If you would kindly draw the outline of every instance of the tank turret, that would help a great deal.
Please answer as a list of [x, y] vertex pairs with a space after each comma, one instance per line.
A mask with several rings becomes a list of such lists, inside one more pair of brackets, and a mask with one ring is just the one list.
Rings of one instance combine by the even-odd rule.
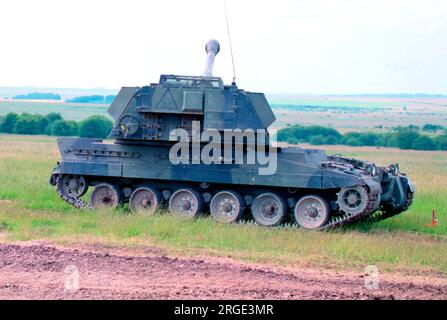
[[205, 69], [201, 76], [161, 75], [158, 83], [142, 87], [126, 87], [121, 89], [108, 111], [115, 121], [114, 127], [108, 138], [116, 139], [125, 144], [125, 140], [168, 141], [170, 132], [177, 128], [182, 128], [191, 131], [193, 121], [200, 122], [201, 130], [212, 129], [222, 131], [236, 128], [241, 129], [266, 130], [276, 119], [263, 93], [248, 92], [238, 88], [235, 84], [225, 85], [220, 77], [212, 77], [212, 71], [215, 57], [221, 48], [217, 40], [210, 40], [205, 47], [207, 55]]

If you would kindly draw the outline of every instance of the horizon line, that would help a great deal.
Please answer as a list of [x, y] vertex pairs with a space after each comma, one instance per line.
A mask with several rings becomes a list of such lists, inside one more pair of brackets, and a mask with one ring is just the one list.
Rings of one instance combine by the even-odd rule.
[[[325, 97], [335, 97], [339, 96], [346, 97], [366, 97], [370, 96], [372, 97], [413, 96], [441, 97], [447, 97], [447, 93], [408, 92], [383, 92], [373, 93], [369, 92], [357, 93], [316, 93], [294, 92], [264, 92], [264, 94], [271, 96], [303, 96], [318, 97], [316, 96]], [[27, 89], [70, 90], [101, 91], [114, 91], [118, 92], [121, 88], [94, 87], [95, 88], [71, 87], [52, 87], [42, 86], [29, 85], [25, 86], [0, 86], [0, 89]]]

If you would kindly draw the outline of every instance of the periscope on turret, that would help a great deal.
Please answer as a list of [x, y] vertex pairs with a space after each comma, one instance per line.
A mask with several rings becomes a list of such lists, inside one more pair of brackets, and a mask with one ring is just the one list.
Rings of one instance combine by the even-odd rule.
[[[397, 163], [381, 168], [370, 162], [338, 156], [329, 156], [322, 150], [293, 147], [282, 148], [271, 145], [268, 128], [276, 119], [264, 94], [242, 90], [234, 83], [225, 86], [221, 78], [213, 75], [213, 65], [221, 47], [216, 40], [211, 40], [205, 45], [206, 63], [201, 76], [161, 75], [158, 83], [140, 87], [122, 87], [108, 111], [115, 123], [108, 138], [114, 143], [93, 139], [60, 137], [57, 141], [62, 159], [51, 174], [50, 181], [62, 199], [80, 209], [117, 208], [128, 202], [132, 212], [152, 215], [165, 204], [172, 214], [187, 220], [208, 213], [219, 222], [230, 223], [241, 220], [244, 214], [264, 226], [277, 226], [289, 221], [307, 229], [329, 229], [357, 221], [385, 219], [404, 211], [411, 205], [415, 190], [408, 176], [400, 172]], [[88, 203], [81, 198], [89, 188], [93, 189]]]

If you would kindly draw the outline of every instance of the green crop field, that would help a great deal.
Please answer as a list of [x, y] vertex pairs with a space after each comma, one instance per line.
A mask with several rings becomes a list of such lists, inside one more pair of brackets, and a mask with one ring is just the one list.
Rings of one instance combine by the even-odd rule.
[[[319, 266], [340, 269], [362, 268], [369, 264], [376, 264], [384, 270], [429, 270], [447, 274], [447, 180], [447, 152], [404, 151], [395, 149], [382, 149], [362, 147], [352, 148], [335, 146], [323, 147], [330, 153], [339, 153], [375, 161], [379, 164], [400, 163], [401, 170], [408, 173], [416, 184], [417, 192], [415, 202], [409, 211], [388, 220], [372, 225], [360, 225], [346, 229], [329, 232], [313, 232], [292, 228], [265, 228], [249, 223], [230, 225], [219, 224], [206, 216], [194, 221], [180, 221], [163, 211], [151, 217], [130, 214], [126, 208], [111, 212], [78, 211], [63, 202], [48, 183], [48, 178], [59, 156], [54, 138], [43, 136], [0, 135], [0, 234], [3, 241], [31, 240], [42, 239], [60, 243], [99, 243], [107, 245], [140, 248], [150, 246], [162, 248], [167, 251], [188, 255], [202, 255], [231, 256], [238, 259], [293, 265]], [[429, 227], [432, 209], [437, 209], [439, 217], [439, 226]]]
[[107, 111], [108, 105], [102, 104], [92, 104], [72, 103], [45, 101], [38, 102], [34, 101], [6, 100], [0, 100], [0, 116], [4, 115], [10, 112], [21, 113], [38, 114], [45, 115], [51, 112], [61, 113], [65, 119], [79, 121], [94, 115], [103, 115], [108, 116]]
[[[368, 98], [336, 97], [304, 97], [292, 98], [273, 98], [271, 102], [278, 120], [274, 123], [273, 128], [279, 128], [296, 124], [330, 126], [343, 132], [352, 131], [388, 130], [392, 127], [414, 125], [421, 127], [426, 124], [433, 124], [447, 126], [447, 99], [443, 98]], [[309, 107], [303, 109], [303, 105]]]

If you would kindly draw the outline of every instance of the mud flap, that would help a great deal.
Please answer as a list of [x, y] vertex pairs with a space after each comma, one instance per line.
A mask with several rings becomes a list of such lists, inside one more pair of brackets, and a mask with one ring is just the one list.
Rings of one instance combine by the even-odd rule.
[[369, 189], [370, 195], [374, 195], [381, 194], [382, 192], [382, 188], [380, 184], [381, 183], [379, 183], [373, 179], [369, 178], [366, 178], [365, 181]]
[[61, 172], [59, 167], [59, 163], [58, 165], [53, 171], [49, 179], [49, 184], [53, 186], [57, 185], [56, 184], [57, 178], [60, 174]]
[[[411, 193], [415, 193], [416, 190], [414, 189], [416, 189], [413, 182], [408, 178], [406, 176], [405, 178], [407, 182], [408, 188]], [[403, 179], [402, 176], [401, 179]]]
[[404, 189], [404, 187], [400, 178], [397, 178], [396, 181], [395, 190], [397, 189], [397, 191], [395, 191], [394, 192], [392, 196], [395, 199], [399, 199], [397, 203], [398, 203], [397, 207], [400, 208], [403, 206], [406, 200], [406, 193]]
[[400, 208], [405, 204], [406, 198], [407, 183], [403, 182], [401, 177], [399, 177], [393, 176], [391, 182], [389, 190], [384, 194], [382, 196], [384, 203], [396, 209]]

